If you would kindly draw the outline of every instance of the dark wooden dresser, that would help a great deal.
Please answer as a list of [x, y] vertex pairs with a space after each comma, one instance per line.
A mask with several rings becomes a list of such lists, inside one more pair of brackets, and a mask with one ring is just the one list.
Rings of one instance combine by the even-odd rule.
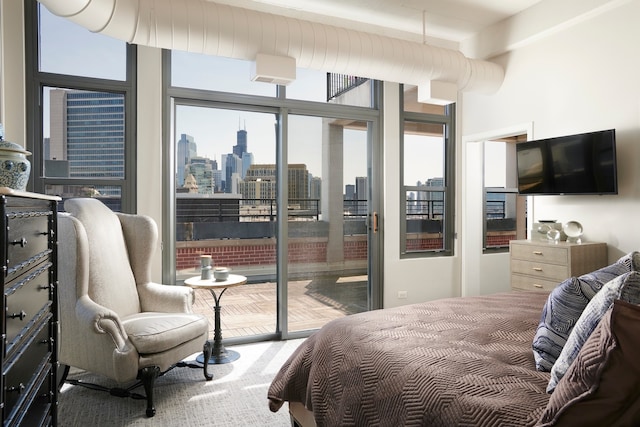
[[2, 226], [2, 279], [4, 292], [2, 302], [4, 316], [1, 316], [2, 347], [1, 356], [2, 376], [0, 380], [2, 417], [3, 426], [55, 426], [57, 422], [57, 340], [58, 326], [57, 303], [57, 206], [58, 198], [0, 187], [0, 207]]

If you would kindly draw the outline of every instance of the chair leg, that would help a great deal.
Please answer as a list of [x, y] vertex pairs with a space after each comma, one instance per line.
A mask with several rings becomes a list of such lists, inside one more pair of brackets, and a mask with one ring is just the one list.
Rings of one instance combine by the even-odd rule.
[[68, 376], [70, 369], [70, 365], [60, 364], [59, 365], [57, 372], [57, 383], [58, 391], [60, 391], [66, 380]]
[[205, 380], [210, 381], [213, 377], [213, 375], [208, 373], [208, 367], [209, 363], [208, 363], [212, 353], [212, 346], [211, 342], [208, 340], [204, 343], [203, 350], [203, 355], [204, 361], [203, 365]]
[[153, 404], [153, 387], [156, 379], [160, 374], [160, 368], [157, 366], [150, 366], [144, 368], [140, 370], [139, 374], [144, 387], [147, 399], [147, 406], [146, 413], [147, 417], [153, 417], [155, 414], [155, 408]]

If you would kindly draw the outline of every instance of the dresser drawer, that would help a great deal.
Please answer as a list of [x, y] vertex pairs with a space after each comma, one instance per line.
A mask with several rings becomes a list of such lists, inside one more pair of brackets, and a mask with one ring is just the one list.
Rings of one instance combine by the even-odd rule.
[[607, 265], [607, 247], [606, 243], [592, 242], [581, 243], [561, 242], [553, 244], [528, 240], [511, 240], [510, 245], [511, 284], [513, 289], [522, 290], [540, 289], [549, 291], [568, 278], [590, 272]]
[[48, 311], [51, 304], [50, 294], [49, 271], [52, 265], [50, 262], [39, 266], [34, 270], [22, 276], [5, 288], [5, 319], [6, 349], [7, 353], [11, 352], [12, 346], [24, 336], [32, 325], [36, 316], [42, 315], [42, 311]]
[[24, 426], [49, 426], [53, 425], [51, 418], [51, 409], [54, 395], [51, 389], [51, 372], [46, 365], [43, 369], [38, 377], [38, 381], [34, 385], [35, 387], [31, 395], [22, 400], [20, 406], [14, 406], [13, 410], [5, 421], [5, 426], [17, 425]]
[[10, 280], [13, 275], [18, 275], [40, 261], [45, 257], [50, 256], [48, 224], [49, 219], [48, 215], [48, 211], [37, 211], [33, 212], [11, 212], [7, 214], [6, 247], [6, 252], [7, 280]]
[[511, 262], [511, 272], [529, 275], [538, 278], [542, 278], [550, 280], [557, 280], [559, 282], [569, 277], [569, 271], [566, 265], [547, 264], [547, 263], [528, 261], [513, 259]]
[[5, 402], [4, 413], [7, 414], [11, 412], [14, 407], [18, 407], [29, 395], [33, 395], [36, 390], [40, 388], [39, 379], [44, 375], [44, 371], [51, 372], [50, 350], [51, 346], [49, 335], [49, 317], [42, 321], [35, 330], [35, 333], [29, 336], [23, 348], [7, 363], [3, 367], [3, 379]]
[[544, 291], [549, 292], [553, 290], [560, 282], [553, 280], [549, 280], [522, 275], [516, 274], [511, 275], [511, 284], [513, 289], [521, 290], [534, 291]]
[[548, 245], [511, 244], [511, 255], [512, 259], [531, 261], [564, 265], [568, 264], [568, 249], [565, 247], [561, 247]]

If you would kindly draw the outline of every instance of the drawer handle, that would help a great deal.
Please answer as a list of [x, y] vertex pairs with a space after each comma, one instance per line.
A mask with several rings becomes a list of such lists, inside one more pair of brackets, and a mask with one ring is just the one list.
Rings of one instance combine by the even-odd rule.
[[23, 237], [19, 240], [15, 240], [10, 243], [10, 244], [15, 245], [20, 245], [23, 249], [27, 244], [27, 239], [24, 237]]
[[19, 383], [19, 385], [18, 386], [14, 386], [7, 388], [7, 392], [16, 392], [19, 394], [21, 394], [25, 389], [25, 387], [23, 383]]
[[542, 286], [543, 285], [537, 284], [532, 285], [536, 288], [538, 288], [542, 289], [544, 287]]
[[533, 251], [533, 254], [536, 255], [543, 255], [543, 252], [541, 251]]
[[538, 272], [542, 272], [544, 270], [540, 267], [534, 267], [531, 269]]
[[8, 317], [12, 319], [19, 318], [21, 321], [24, 320], [25, 317], [26, 319], [27, 313], [23, 310], [22, 309], [20, 313], [14, 313], [8, 316]]

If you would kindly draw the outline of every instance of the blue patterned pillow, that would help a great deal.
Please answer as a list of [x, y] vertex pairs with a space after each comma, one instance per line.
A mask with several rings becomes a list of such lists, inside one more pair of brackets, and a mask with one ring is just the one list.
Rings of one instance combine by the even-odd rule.
[[570, 333], [585, 307], [603, 285], [616, 277], [633, 270], [640, 271], [640, 252], [633, 252], [624, 256], [614, 263], [593, 272], [585, 274], [579, 277], [573, 277], [565, 280], [551, 292], [543, 309], [540, 322], [535, 335], [532, 346], [537, 370], [544, 371], [550, 371], [565, 344]]
[[607, 311], [612, 307], [614, 301], [618, 299], [633, 304], [640, 304], [640, 272], [632, 271], [615, 278], [603, 286], [602, 290], [590, 301], [579, 318], [569, 336], [566, 343], [551, 370], [551, 378], [547, 388], [548, 393], [552, 392], [569, 367], [577, 356], [580, 350]]

